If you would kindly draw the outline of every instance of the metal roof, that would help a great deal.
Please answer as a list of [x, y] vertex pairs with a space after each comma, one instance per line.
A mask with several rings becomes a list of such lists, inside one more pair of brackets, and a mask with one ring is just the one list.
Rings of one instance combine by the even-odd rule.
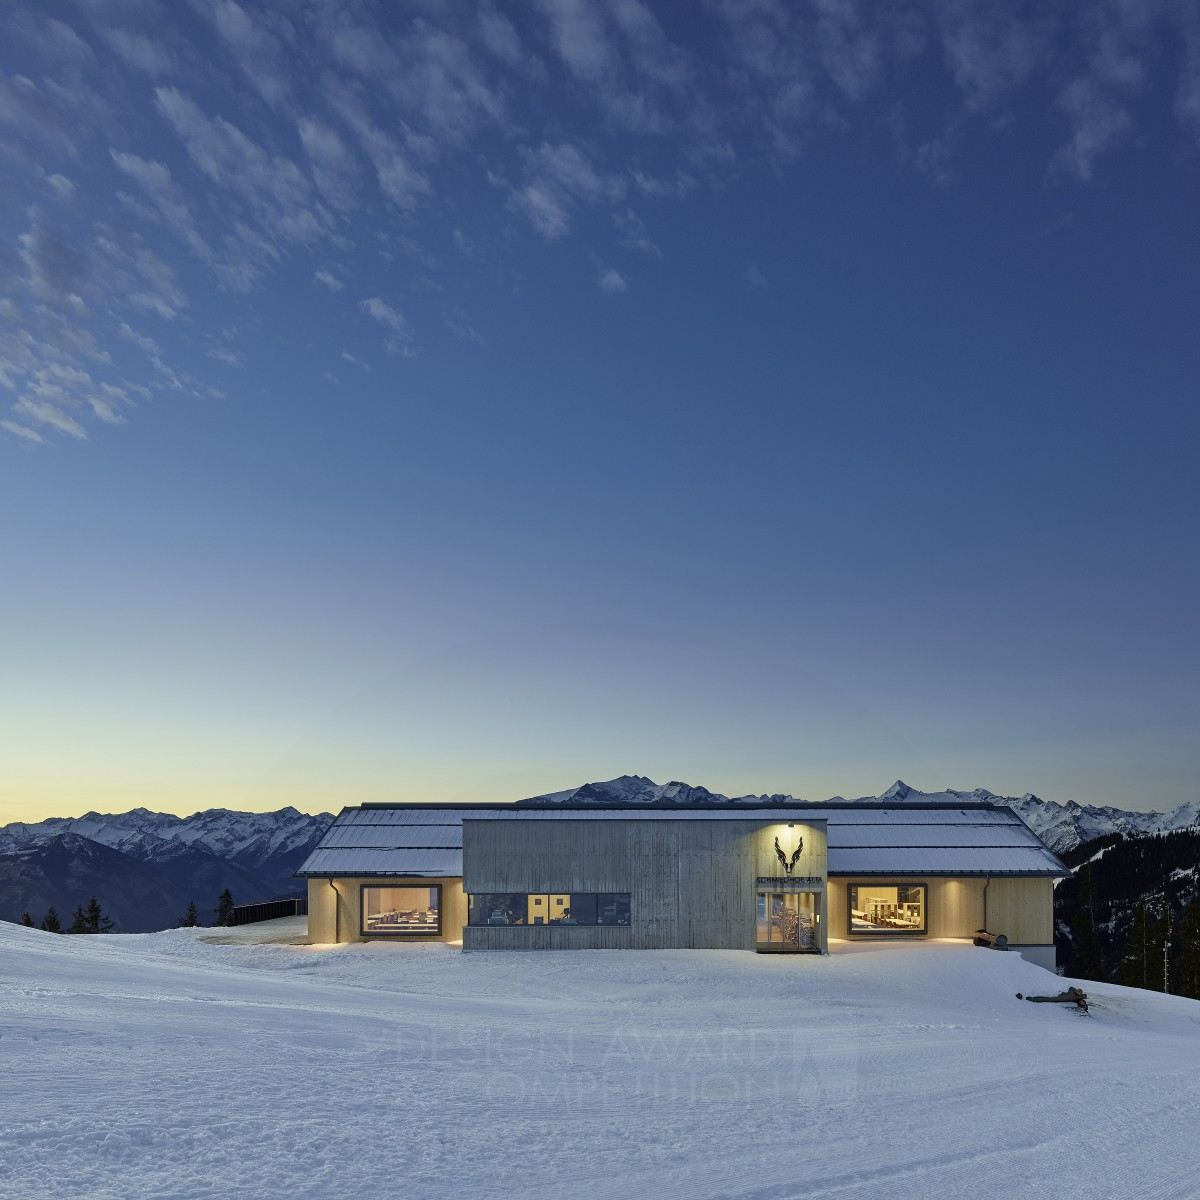
[[462, 827], [464, 821], [663, 820], [721, 820], [780, 821], [788, 818], [827, 825], [829, 875], [1020, 875], [1065, 876], [1069, 871], [1012, 809], [987, 804], [961, 805], [796, 804], [792, 805], [515, 807], [504, 805], [411, 806], [344, 808], [296, 873], [297, 877], [399, 875], [456, 877], [462, 875]]
[[407, 848], [462, 848], [462, 821], [451, 824], [405, 825], [332, 825], [319, 844], [321, 848], [377, 848], [384, 849]]
[[908, 876], [937, 875], [1040, 875], [1061, 876], [1070, 873], [1049, 850], [1039, 843], [1035, 845], [974, 848], [931, 846], [911, 847], [829, 847], [827, 869], [828, 875], [901, 875]]
[[309, 856], [296, 875], [310, 877], [390, 876], [457, 877], [462, 875], [462, 847], [451, 849], [407, 848], [391, 848], [385, 849], [365, 847], [326, 849], [318, 845]]
[[523, 821], [606, 820], [642, 821], [647, 820], [720, 820], [767, 821], [800, 820], [807, 823], [825, 824], [828, 814], [790, 806], [753, 806], [749, 805], [669, 807], [626, 805], [618, 807], [584, 806], [568, 808], [497, 808], [462, 813], [462, 820], [519, 820]]
[[827, 825], [829, 848], [891, 848], [928, 846], [961, 847], [1025, 846], [1041, 844], [1031, 840], [1031, 832], [1025, 826], [1005, 824], [976, 825], [899, 823], [895, 825], [852, 825], [831, 822]]

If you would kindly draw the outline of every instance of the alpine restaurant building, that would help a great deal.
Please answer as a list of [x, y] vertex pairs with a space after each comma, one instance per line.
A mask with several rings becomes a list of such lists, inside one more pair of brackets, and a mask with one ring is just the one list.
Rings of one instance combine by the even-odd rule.
[[309, 942], [332, 943], [377, 939], [461, 941], [464, 951], [611, 948], [716, 948], [778, 953], [827, 953], [830, 939], [910, 941], [932, 938], [971, 938], [980, 929], [1007, 936], [1010, 947], [1036, 963], [1054, 970], [1053, 881], [1070, 871], [1010, 809], [988, 804], [782, 804], [759, 807], [733, 803], [702, 805], [367, 805], [343, 810], [296, 873], [308, 883]]

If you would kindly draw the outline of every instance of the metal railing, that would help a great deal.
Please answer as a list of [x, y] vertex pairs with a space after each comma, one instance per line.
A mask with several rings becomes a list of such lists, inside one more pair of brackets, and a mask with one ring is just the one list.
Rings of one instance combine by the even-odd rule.
[[307, 915], [307, 900], [303, 898], [290, 898], [233, 907], [229, 925], [236, 926], [292, 916]]

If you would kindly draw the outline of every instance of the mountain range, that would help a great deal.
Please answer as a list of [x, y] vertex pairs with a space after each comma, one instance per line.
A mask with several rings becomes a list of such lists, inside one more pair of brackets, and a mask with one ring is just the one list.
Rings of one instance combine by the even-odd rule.
[[64, 922], [94, 894], [122, 932], [144, 932], [174, 925], [192, 899], [197, 903], [203, 924], [211, 922], [218, 895], [228, 887], [238, 905], [302, 893], [304, 885], [291, 874], [327, 829], [333, 814], [305, 814], [289, 807], [271, 813], [249, 813], [215, 809], [184, 817], [138, 808], [123, 814], [88, 813], [79, 818], [53, 818], [37, 823], [14, 823], [0, 828], [0, 919], [17, 921], [28, 911], [38, 923], [52, 905]]
[[[1200, 802], [1191, 801], [1169, 811], [1146, 812], [1106, 806], [1081, 805], [1074, 801], [1062, 804], [1027, 793], [1019, 797], [1001, 796], [981, 787], [970, 791], [949, 789], [926, 793], [898, 780], [880, 795], [854, 798], [832, 797], [827, 803], [939, 803], [943, 804], [988, 803], [1010, 807], [1032, 828], [1051, 850], [1061, 854], [1097, 837], [1118, 833], [1128, 836], [1176, 831], [1200, 824]], [[606, 782], [586, 784], [578, 788], [536, 796], [519, 802], [524, 805], [639, 803], [659, 806], [738, 803], [765, 805], [803, 802], [787, 794], [728, 797], [675, 780], [662, 786], [645, 777], [625, 775]]]
[[[39, 922], [52, 904], [64, 920], [94, 894], [124, 932], [141, 932], [173, 926], [193, 899], [201, 910], [201, 922], [208, 923], [220, 892], [228, 887], [239, 905], [303, 892], [303, 885], [291, 876], [334, 819], [331, 813], [305, 814], [289, 807], [274, 812], [248, 813], [213, 808], [185, 818], [138, 808], [123, 814], [88, 813], [79, 818], [53, 818], [37, 823], [14, 823], [0, 828], [0, 919], [18, 921], [26, 910]], [[1146, 812], [1044, 800], [1030, 793], [1017, 797], [1000, 796], [985, 789], [922, 792], [899, 780], [880, 795], [827, 801], [842, 803], [991, 803], [1010, 807], [1057, 853], [1064, 854], [1098, 837], [1120, 834], [1126, 837], [1200, 827], [1200, 804], [1191, 801], [1168, 812]], [[649, 804], [657, 806], [738, 803], [765, 805], [800, 802], [786, 794], [728, 797], [677, 780], [661, 785], [646, 777], [626, 774], [615, 779], [528, 798], [521, 805], [586, 804]]]

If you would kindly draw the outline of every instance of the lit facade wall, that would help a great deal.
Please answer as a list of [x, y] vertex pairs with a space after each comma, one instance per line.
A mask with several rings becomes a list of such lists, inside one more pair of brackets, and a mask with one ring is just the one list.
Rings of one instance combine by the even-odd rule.
[[418, 940], [460, 941], [467, 918], [466, 903], [461, 877], [422, 878], [402, 877], [355, 877], [308, 880], [309, 909], [308, 922], [309, 944], [343, 943], [372, 940], [362, 935], [362, 887], [428, 888], [432, 885], [441, 885], [440, 910], [441, 933], [435, 938], [423, 938]]
[[[644, 948], [697, 948], [756, 949], [757, 892], [783, 890], [785, 881], [809, 880], [808, 889], [820, 895], [817, 949], [826, 949], [826, 920], [823, 907], [828, 852], [823, 821], [665, 819], [554, 819], [474, 820], [464, 819], [464, 890], [469, 894], [628, 893], [631, 916], [629, 926], [593, 927], [552, 924], [525, 926], [468, 925], [463, 934], [464, 949]], [[791, 872], [778, 859], [776, 840]]]
[[[829, 880], [830, 935], [838, 938], [850, 936], [849, 887], [894, 887], [899, 883], [925, 884], [927, 888], [927, 937], [968, 938], [985, 925], [985, 877], [924, 877], [916, 873], [911, 876], [857, 876], [835, 877]], [[1004, 933], [1013, 945], [1053, 945], [1053, 881], [1048, 878], [993, 878], [987, 888], [987, 927], [992, 933]]]

